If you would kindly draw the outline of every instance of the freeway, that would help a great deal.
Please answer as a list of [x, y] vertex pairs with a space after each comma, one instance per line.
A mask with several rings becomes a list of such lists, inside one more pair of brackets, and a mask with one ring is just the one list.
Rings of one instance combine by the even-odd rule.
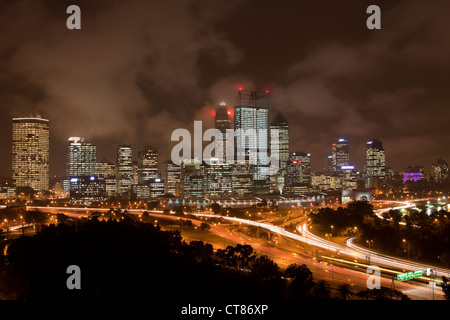
[[[353, 237], [347, 240], [347, 246], [340, 245], [317, 236], [310, 232], [306, 223], [297, 225], [297, 230], [299, 234], [292, 233], [287, 231], [283, 228], [267, 223], [232, 217], [220, 216], [221, 219], [257, 226], [268, 230], [274, 233], [317, 247], [327, 250], [337, 252], [358, 259], [367, 260], [369, 257], [371, 262], [391, 267], [405, 271], [418, 270], [426, 268], [427, 266], [417, 263], [381, 254], [361, 248], [353, 244]], [[437, 277], [450, 276], [450, 270], [436, 267], [432, 267]], [[402, 209], [416, 206], [414, 204], [404, 203], [403, 205], [390, 208], [381, 209], [376, 211], [377, 214], [394, 209]], [[218, 217], [217, 215], [211, 214], [198, 213], [193, 215], [204, 217]]]
[[[368, 277], [367, 273], [353, 270], [355, 268], [368, 266], [357, 262], [357, 259], [365, 259], [369, 256], [371, 262], [394, 269], [381, 268], [382, 270], [393, 274], [406, 271], [425, 269], [424, 265], [384, 255], [358, 247], [349, 239], [345, 246], [323, 239], [309, 232], [306, 222], [297, 226], [298, 234], [288, 231], [283, 228], [261, 221], [257, 221], [205, 213], [195, 213], [191, 215], [201, 218], [213, 218], [225, 220], [236, 223], [257, 226], [284, 237], [302, 243], [303, 245], [338, 253], [339, 258], [335, 258], [333, 254], [321, 255], [329, 261], [334, 261], [333, 264], [320, 265], [313, 259], [301, 257], [294, 252], [287, 252], [278, 248], [269, 247], [256, 242], [251, 243], [253, 248], [276, 258], [291, 262], [304, 263], [312, 267], [312, 271], [326, 277], [326, 273], [336, 280], [341, 278], [349, 281], [352, 277], [359, 286], [363, 287]], [[26, 209], [36, 209], [53, 213], [62, 212], [74, 217], [88, 216], [89, 211], [107, 212], [111, 209], [103, 208], [80, 208], [58, 207], [39, 207], [33, 206]], [[414, 298], [427, 299], [431, 296], [431, 289], [422, 283], [403, 283], [397, 283], [397, 288]], [[244, 243], [244, 238], [235, 235], [221, 227], [213, 224], [210, 231], [237, 243]], [[164, 214], [159, 210], [129, 209], [128, 213], [141, 214], [145, 211], [155, 217], [179, 219], [178, 217]], [[449, 275], [450, 270], [438, 268], [433, 268], [438, 276]], [[393, 208], [398, 209], [415, 206], [409, 203], [403, 203]], [[391, 283], [391, 279], [382, 278], [382, 284], [388, 287]], [[346, 266], [338, 263], [345, 261], [351, 263], [354, 258], [353, 266]], [[442, 298], [442, 292], [435, 292], [435, 298]], [[381, 209], [375, 212], [379, 214], [393, 207]], [[193, 224], [197, 225], [201, 222], [193, 220]], [[344, 255], [351, 258], [346, 260], [342, 259]]]

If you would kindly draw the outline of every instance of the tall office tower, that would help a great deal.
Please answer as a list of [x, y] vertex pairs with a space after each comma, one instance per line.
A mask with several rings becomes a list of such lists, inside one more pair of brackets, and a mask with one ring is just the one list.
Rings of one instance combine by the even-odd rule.
[[434, 178], [436, 182], [441, 183], [448, 181], [450, 176], [449, 175], [449, 169], [448, 165], [445, 161], [441, 159], [437, 159], [437, 164], [433, 164], [432, 166], [432, 170]]
[[250, 164], [237, 164], [232, 166], [232, 189], [233, 193], [239, 196], [247, 196], [253, 194], [253, 187], [254, 166]]
[[143, 150], [138, 151], [138, 160], [137, 164], [138, 176], [138, 183], [143, 184], [147, 183], [152, 179], [158, 178], [158, 150], [150, 146], [145, 146]]
[[96, 146], [84, 140], [84, 138], [78, 137], [70, 137], [68, 140], [68, 144], [66, 150], [66, 175], [69, 179], [70, 177], [87, 176], [93, 174], [93, 168], [96, 163]]
[[99, 178], [105, 181], [105, 191], [107, 197], [113, 197], [116, 193], [116, 168], [115, 164], [109, 162], [103, 157], [99, 162], [94, 165], [93, 174]]
[[181, 173], [182, 193], [183, 197], [187, 198], [194, 197], [204, 197], [204, 187], [203, 182], [204, 170], [204, 166], [196, 161], [195, 158], [191, 160], [184, 160], [181, 166]]
[[151, 178], [149, 181], [149, 188], [150, 192], [149, 197], [153, 199], [158, 198], [164, 196], [165, 192], [165, 185], [163, 179], [159, 178]]
[[381, 141], [375, 139], [367, 142], [366, 145], [366, 188], [374, 187], [377, 185], [377, 181], [384, 179], [386, 174], [385, 151]]
[[251, 91], [239, 90], [234, 113], [235, 143], [235, 147], [237, 159], [241, 164], [248, 163], [254, 165], [253, 178], [254, 189], [256, 193], [263, 193], [269, 191], [269, 125], [268, 121], [269, 117], [269, 110], [268, 91], [264, 94], [257, 93], [256, 91]]
[[284, 170], [286, 169], [289, 158], [290, 145], [289, 138], [289, 125], [287, 121], [281, 113], [278, 113], [274, 120], [270, 126], [270, 144], [271, 156], [278, 158], [278, 165], [279, 169]]
[[296, 184], [311, 185], [311, 155], [304, 152], [298, 151], [300, 152], [295, 152], [291, 153], [289, 163], [287, 169], [287, 183], [292, 186]]
[[333, 156], [331, 155], [330, 154], [327, 158], [326, 167], [328, 172], [332, 172], [333, 170]]
[[332, 167], [333, 171], [340, 171], [340, 167], [343, 166], [348, 166], [350, 165], [349, 158], [349, 145], [347, 140], [342, 138], [340, 138], [337, 142], [332, 145]]
[[163, 177], [165, 190], [165, 194], [170, 194], [176, 196], [181, 196], [181, 165], [176, 165], [170, 160], [166, 160], [163, 165], [162, 171], [163, 173]]
[[354, 166], [350, 165], [346, 165], [348, 166], [341, 166], [339, 170], [340, 173], [339, 176], [341, 178], [342, 190], [352, 190], [357, 188], [357, 175], [358, 173]]
[[132, 150], [130, 146], [122, 145], [118, 148], [117, 154], [116, 175], [116, 189], [117, 195], [125, 197], [129, 197], [131, 196], [133, 181], [133, 171]]
[[232, 143], [228, 140], [232, 139], [226, 131], [232, 128], [232, 113], [226, 106], [225, 102], [221, 102], [215, 113], [215, 128], [221, 132], [222, 136], [222, 159], [225, 164], [226, 160], [226, 147]]
[[63, 188], [66, 193], [70, 192], [70, 179], [73, 178], [85, 176], [89, 176], [93, 175], [93, 170], [96, 163], [96, 146], [84, 140], [84, 138], [78, 137], [70, 137], [68, 140], [68, 144], [66, 150], [66, 179], [63, 183]]
[[13, 118], [12, 147], [12, 176], [16, 187], [29, 187], [37, 191], [47, 191], [49, 188], [49, 120], [39, 117], [17, 118]]
[[203, 178], [204, 178], [204, 194], [208, 196], [219, 195], [227, 195], [231, 194], [232, 190], [232, 165], [224, 164], [219, 164], [216, 159], [216, 163], [212, 157], [210, 164], [204, 164]]
[[139, 184], [138, 165], [137, 161], [132, 161], [132, 186], [134, 187]]
[[287, 121], [284, 116], [279, 112], [270, 126], [270, 156], [275, 158], [277, 162], [275, 167], [273, 164], [270, 171], [272, 184], [271, 191], [277, 191], [281, 193], [283, 189], [285, 184], [286, 170], [288, 164], [290, 147], [289, 140], [289, 126]]

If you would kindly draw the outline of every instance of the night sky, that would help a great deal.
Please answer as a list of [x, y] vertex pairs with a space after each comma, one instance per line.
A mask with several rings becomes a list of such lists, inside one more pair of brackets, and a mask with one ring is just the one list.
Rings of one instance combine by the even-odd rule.
[[[149, 144], [159, 147], [162, 161], [170, 157], [172, 131], [177, 128], [192, 128], [194, 120], [205, 120], [208, 127], [213, 124], [213, 109], [222, 99], [233, 107], [238, 87], [271, 91], [271, 118], [280, 110], [291, 124], [291, 151], [311, 152], [313, 168], [324, 169], [333, 142], [340, 137], [349, 139], [351, 163], [364, 170], [365, 142], [375, 137], [383, 141], [388, 166], [400, 171], [413, 164], [424, 165], [427, 173], [438, 157], [450, 161], [448, 126], [450, 111], [450, 0], [422, 1], [333, 0], [299, 1], [248, 0], [204, 1], [95, 0], [77, 1], [49, 0], [0, 0], [0, 160], [0, 176], [11, 177], [11, 137], [12, 117], [39, 113], [51, 121], [51, 175], [64, 174], [65, 147], [68, 136], [81, 136], [97, 144], [98, 155], [114, 162], [118, 144], [130, 144], [137, 156], [137, 149]], [[366, 8], [372, 4], [380, 5], [382, 12], [382, 30], [366, 29]], [[81, 7], [82, 30], [68, 30], [66, 9], [72, 3]]]

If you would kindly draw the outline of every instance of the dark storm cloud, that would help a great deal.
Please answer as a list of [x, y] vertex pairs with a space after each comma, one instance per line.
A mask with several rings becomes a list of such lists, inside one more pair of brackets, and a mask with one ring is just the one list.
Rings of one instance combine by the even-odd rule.
[[287, 73], [292, 82], [279, 88], [277, 98], [278, 106], [287, 113], [290, 119], [296, 119], [293, 131], [300, 130], [302, 138], [297, 140], [298, 149], [306, 149], [323, 160], [315, 163], [320, 167], [324, 165], [326, 156], [334, 139], [344, 136], [350, 140], [353, 160], [362, 170], [365, 141], [373, 137], [383, 139], [389, 164], [402, 171], [410, 164], [416, 163], [428, 166], [439, 156], [448, 158], [450, 154], [445, 146], [448, 142], [447, 125], [449, 113], [448, 109], [449, 93], [438, 81], [445, 80], [448, 84], [450, 44], [445, 30], [450, 30], [450, 21], [446, 18], [450, 8], [450, 3], [445, 1], [424, 2], [420, 1], [409, 1], [400, 4], [391, 10], [383, 12], [383, 30], [367, 34], [366, 38], [356, 43], [346, 44], [332, 39], [316, 47], [305, 57], [291, 66]]
[[[158, 146], [164, 158], [168, 157], [171, 146], [170, 135], [175, 128], [192, 126], [193, 120], [205, 120], [211, 125], [213, 107], [222, 100], [234, 105], [237, 87], [271, 89], [274, 109], [284, 112], [291, 124], [292, 148], [313, 153], [313, 166], [322, 168], [333, 141], [342, 136], [350, 139], [352, 160], [362, 169], [365, 140], [374, 137], [382, 139], [387, 150], [388, 163], [400, 171], [413, 161], [429, 166], [436, 157], [450, 158], [450, 153], [445, 146], [450, 142], [446, 130], [448, 118], [450, 67], [450, 39], [445, 31], [450, 30], [450, 21], [445, 14], [450, 11], [449, 1], [375, 1], [382, 6], [382, 31], [368, 31], [365, 27], [367, 1], [195, 1], [77, 1], [82, 10], [82, 31], [70, 31], [65, 28], [66, 7], [73, 2], [52, 0], [42, 1], [2, 1], [0, 13], [0, 107], [2, 131], [1, 147], [10, 148], [10, 117], [38, 112], [51, 120], [52, 148], [52, 172], [62, 174], [64, 165], [64, 143], [69, 136], [84, 136], [98, 145], [99, 153], [113, 160], [117, 145], [124, 143], [130, 144], [136, 149], [148, 143]], [[2, 175], [9, 175], [10, 153], [2, 154]]]
[[[221, 67], [238, 62], [241, 54], [219, 34], [215, 33], [208, 27], [215, 18], [233, 6], [232, 2], [214, 7], [194, 1], [94, 1], [78, 3], [82, 9], [82, 31], [68, 31], [65, 27], [65, 5], [54, 1], [14, 1], [3, 9], [0, 18], [2, 30], [8, 30], [2, 37], [0, 48], [2, 58], [1, 65], [10, 82], [5, 87], [2, 97], [10, 102], [1, 106], [11, 114], [38, 112], [51, 120], [52, 135], [56, 138], [56, 146], [52, 150], [58, 157], [59, 163], [63, 162], [64, 147], [63, 142], [70, 136], [83, 136], [101, 144], [101, 140], [115, 141], [116, 145], [109, 145], [110, 151], [106, 154], [113, 155], [118, 144], [127, 143], [137, 147], [147, 143], [157, 145], [162, 149], [170, 142], [170, 133], [173, 129], [186, 126], [187, 120], [194, 120], [196, 113], [204, 104], [208, 89], [200, 87], [199, 59], [209, 51], [220, 58]], [[18, 84], [21, 78], [26, 79], [25, 84]]]

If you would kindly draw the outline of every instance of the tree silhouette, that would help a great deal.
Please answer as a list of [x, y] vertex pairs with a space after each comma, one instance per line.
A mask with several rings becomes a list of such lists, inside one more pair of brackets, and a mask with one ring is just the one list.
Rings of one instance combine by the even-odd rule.
[[279, 278], [281, 274], [280, 273], [278, 265], [265, 255], [256, 258], [253, 263], [251, 269], [252, 273], [254, 277], [261, 280], [264, 279], [270, 279]]
[[443, 282], [441, 286], [444, 293], [444, 296], [446, 300], [450, 300], [450, 281], [447, 277], [443, 276]]
[[330, 285], [327, 281], [323, 280], [319, 280], [315, 285], [313, 289], [313, 291], [315, 295], [317, 298], [326, 299], [330, 298], [331, 291], [330, 289]]
[[340, 284], [337, 288], [337, 294], [341, 299], [345, 300], [350, 297], [354, 295], [353, 290], [352, 292], [350, 285], [347, 283], [343, 283], [345, 284]]
[[292, 282], [290, 284], [289, 289], [290, 293], [296, 296], [300, 297], [305, 295], [310, 289], [314, 287], [314, 283], [312, 273], [309, 269], [305, 264], [300, 265], [296, 264], [290, 264], [284, 273], [285, 277], [292, 278]]

